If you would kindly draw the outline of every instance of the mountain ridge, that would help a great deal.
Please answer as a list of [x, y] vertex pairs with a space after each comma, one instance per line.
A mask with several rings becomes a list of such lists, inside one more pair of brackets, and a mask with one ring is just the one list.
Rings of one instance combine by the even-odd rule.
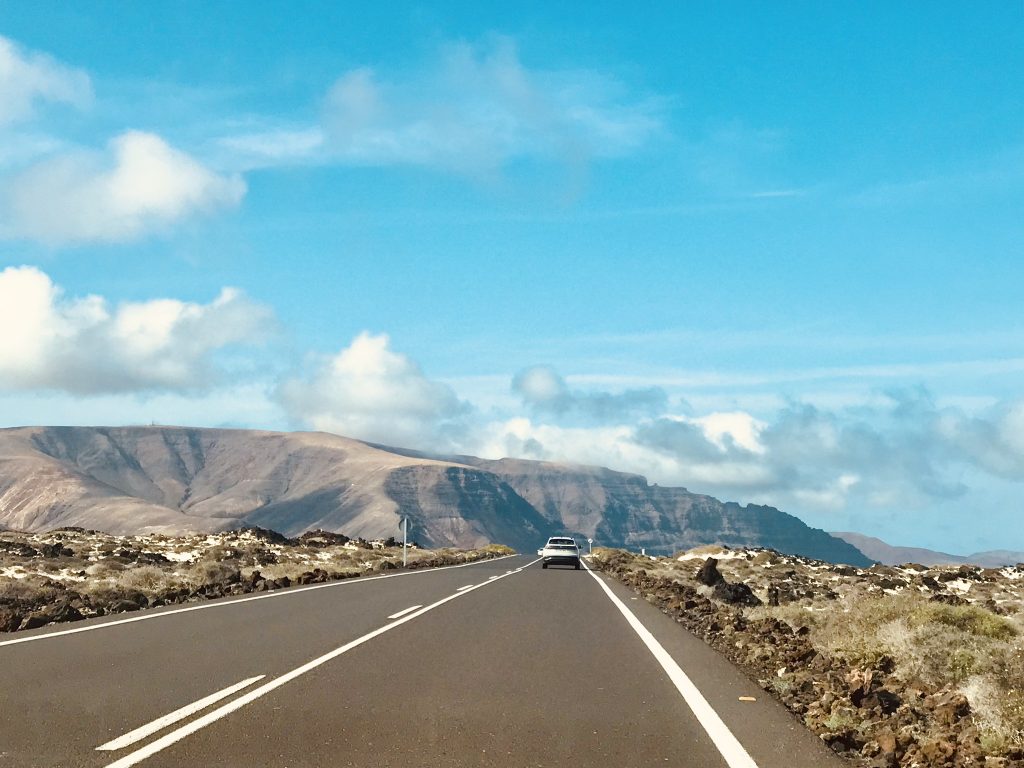
[[479, 546], [494, 540], [530, 552], [548, 535], [561, 532], [594, 539], [599, 543], [666, 554], [704, 544], [769, 547], [786, 552], [862, 566], [871, 562], [853, 546], [772, 507], [725, 502], [684, 489], [651, 485], [643, 476], [600, 467], [511, 459], [491, 460], [468, 456], [445, 457], [368, 443], [328, 433], [152, 426], [120, 427], [24, 427], [0, 429], [0, 526], [29, 531], [72, 525], [125, 534], [148, 532], [215, 532], [246, 525], [269, 527], [291, 536], [316, 527], [371, 539], [395, 535], [402, 516], [409, 516], [414, 538], [433, 546]]
[[922, 548], [891, 545], [881, 539], [856, 532], [831, 532], [831, 535], [853, 545], [869, 557], [885, 565], [900, 565], [908, 563], [916, 563], [924, 565], [959, 565], [966, 564], [987, 567], [996, 567], [1011, 566], [1024, 561], [1024, 552], [1005, 550], [993, 550], [978, 552], [967, 555], [958, 555]]

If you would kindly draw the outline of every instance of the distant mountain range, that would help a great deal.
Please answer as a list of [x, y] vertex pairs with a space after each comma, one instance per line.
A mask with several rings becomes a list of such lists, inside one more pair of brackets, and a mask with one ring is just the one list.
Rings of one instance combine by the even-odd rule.
[[892, 546], [880, 539], [853, 532], [832, 532], [833, 536], [843, 540], [854, 546], [870, 558], [886, 565], [897, 565], [909, 563], [917, 563], [923, 565], [950, 565], [969, 564], [987, 567], [999, 567], [1024, 562], [1024, 552], [1001, 550], [984, 551], [961, 556], [920, 548]]
[[431, 546], [475, 546], [488, 542], [504, 543], [523, 551], [533, 551], [552, 533], [569, 533], [605, 545], [666, 554], [704, 544], [769, 547], [788, 553], [863, 566], [871, 563], [857, 548], [772, 507], [727, 503], [683, 489], [650, 485], [644, 477], [603, 468], [507, 459], [492, 461], [467, 456], [435, 457], [371, 444], [331, 434], [149, 426], [145, 427], [32, 427], [0, 429], [0, 526], [31, 531], [74, 525], [120, 534], [216, 531], [252, 524], [293, 536], [315, 527], [370, 539], [396, 535], [402, 515], [411, 518], [411, 537]]

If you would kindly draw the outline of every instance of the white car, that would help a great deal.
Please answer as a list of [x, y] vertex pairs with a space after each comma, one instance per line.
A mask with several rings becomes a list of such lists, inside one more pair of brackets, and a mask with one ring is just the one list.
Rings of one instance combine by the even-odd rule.
[[568, 537], [551, 537], [545, 545], [539, 552], [542, 558], [542, 568], [546, 569], [550, 565], [572, 565], [576, 570], [580, 569], [580, 551], [575, 539]]

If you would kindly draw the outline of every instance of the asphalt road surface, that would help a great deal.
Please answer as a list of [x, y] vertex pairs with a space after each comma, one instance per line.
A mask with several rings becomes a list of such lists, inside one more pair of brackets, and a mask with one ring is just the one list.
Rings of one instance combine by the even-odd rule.
[[161, 767], [283, 768], [512, 766], [775, 768], [827, 768], [844, 765], [786, 711], [699, 640], [607, 576], [584, 570], [541, 568], [534, 558], [518, 556], [464, 566], [345, 581], [104, 618], [0, 637], [0, 768]]

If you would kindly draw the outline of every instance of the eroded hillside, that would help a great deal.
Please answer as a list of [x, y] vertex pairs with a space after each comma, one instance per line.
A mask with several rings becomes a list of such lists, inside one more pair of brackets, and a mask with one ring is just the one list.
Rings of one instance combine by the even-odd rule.
[[36, 427], [0, 430], [0, 525], [16, 530], [43, 531], [62, 526], [77, 526], [120, 534], [217, 532], [247, 525], [263, 526], [293, 537], [307, 530], [322, 529], [368, 538], [385, 538], [397, 533], [401, 518], [408, 517], [414, 537], [426, 545], [472, 547], [495, 541], [522, 551], [532, 551], [550, 534], [565, 533], [607, 544], [665, 553], [705, 543], [766, 547], [862, 566], [871, 562], [853, 546], [772, 507], [726, 503], [705, 495], [649, 484], [644, 477], [603, 468], [507, 459], [491, 461], [469, 457], [431, 457], [323, 433], [291, 433], [151, 426], [146, 427]]

